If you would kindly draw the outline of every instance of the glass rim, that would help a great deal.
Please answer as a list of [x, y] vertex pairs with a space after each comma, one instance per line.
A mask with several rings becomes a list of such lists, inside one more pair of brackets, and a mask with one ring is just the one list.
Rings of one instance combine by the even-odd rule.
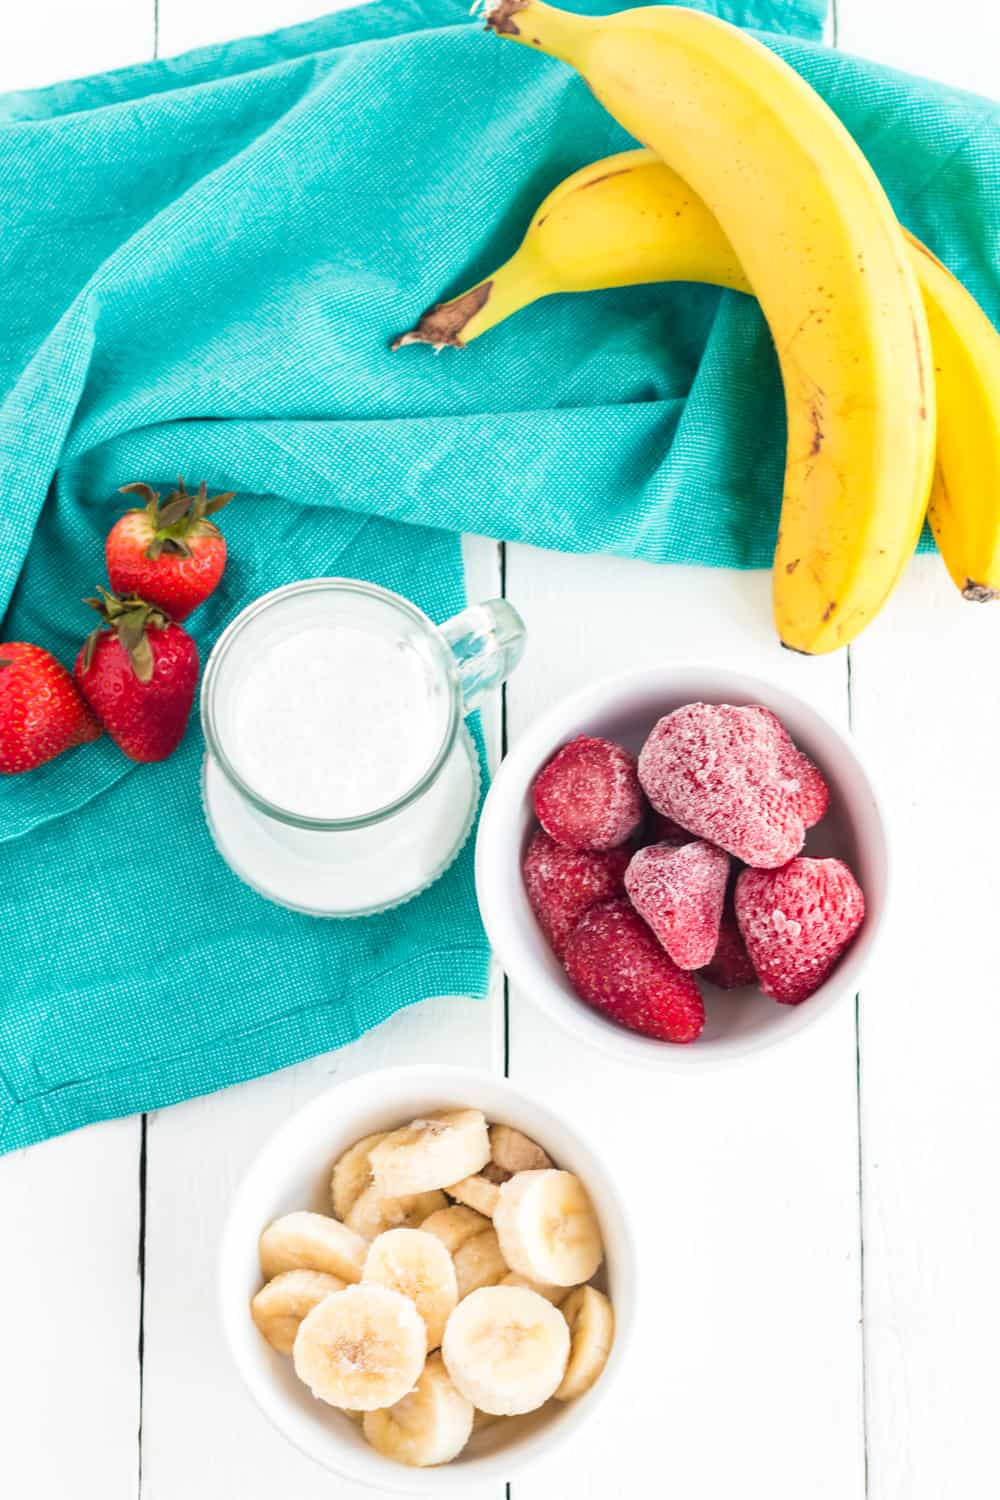
[[[460, 723], [458, 674], [454, 657], [434, 622], [406, 597], [367, 581], [337, 576], [302, 580], [276, 588], [256, 598], [231, 621], [214, 644], [206, 663], [200, 690], [199, 711], [206, 748], [232, 786], [261, 813], [287, 825], [311, 831], [347, 831], [365, 828], [385, 820], [414, 803], [436, 778], [453, 747]], [[344, 818], [308, 816], [282, 806], [259, 794], [236, 769], [224, 749], [216, 727], [214, 711], [215, 690], [227, 655], [241, 632], [261, 614], [290, 598], [304, 594], [325, 592], [363, 596], [387, 604], [418, 627], [435, 652], [449, 686], [449, 717], [440, 747], [416, 783], [393, 801], [366, 813]]]

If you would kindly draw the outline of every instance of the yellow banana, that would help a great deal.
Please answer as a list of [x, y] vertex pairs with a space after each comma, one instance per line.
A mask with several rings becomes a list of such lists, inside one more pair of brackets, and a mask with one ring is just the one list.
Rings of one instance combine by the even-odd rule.
[[597, 17], [575, 15], [534, 0], [497, 0], [486, 16], [493, 31], [557, 57], [579, 70], [611, 115], [688, 180], [718, 219], [759, 299], [781, 362], [788, 416], [786, 478], [774, 574], [774, 615], [782, 642], [805, 653], [828, 652], [852, 640], [886, 601], [916, 543], [925, 512], [933, 462], [934, 400], [927, 322], [902, 233], [876, 177], [852, 138], [817, 94], [787, 65], [744, 33], [711, 15], [677, 6], [656, 6]]
[[[600, 160], [571, 175], [541, 202], [519, 249], [503, 266], [459, 297], [430, 309], [400, 342], [465, 345], [521, 308], [546, 295], [666, 281], [697, 281], [752, 293], [752, 288], [718, 222], [691, 188], [649, 150], [637, 149]], [[937, 460], [928, 513], [944, 562], [964, 598], [980, 602], [1000, 597], [1000, 335], [968, 292], [918, 239], [907, 235], [930, 326], [937, 396]]]
[[939, 418], [936, 467], [927, 516], [947, 569], [965, 599], [983, 603], [1000, 598], [1000, 335], [969, 292], [920, 241], [910, 238], [929, 322], [934, 359]]

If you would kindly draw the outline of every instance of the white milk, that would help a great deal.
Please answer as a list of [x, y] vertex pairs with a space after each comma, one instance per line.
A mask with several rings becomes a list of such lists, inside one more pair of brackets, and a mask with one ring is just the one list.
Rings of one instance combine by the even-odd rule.
[[[217, 646], [206, 679], [202, 713], [209, 747], [202, 778], [207, 821], [220, 853], [243, 880], [274, 901], [315, 914], [354, 915], [391, 906], [424, 888], [452, 862], [470, 832], [479, 790], [478, 761], [463, 722], [459, 722], [451, 747], [425, 789], [397, 812], [378, 817], [380, 810], [408, 797], [442, 755], [460, 710], [446, 652], [432, 626], [382, 593], [318, 586], [267, 597], [238, 619]], [[358, 828], [313, 829], [296, 826], [295, 819], [348, 820], [373, 817]]]
[[419, 781], [441, 746], [448, 724], [448, 700], [436, 686], [431, 663], [409, 642], [384, 639], [370, 632], [332, 621], [305, 626], [300, 632], [265, 645], [251, 661], [233, 693], [231, 762], [243, 780], [265, 799], [290, 812], [315, 818], [344, 819], [364, 816], [397, 801]]

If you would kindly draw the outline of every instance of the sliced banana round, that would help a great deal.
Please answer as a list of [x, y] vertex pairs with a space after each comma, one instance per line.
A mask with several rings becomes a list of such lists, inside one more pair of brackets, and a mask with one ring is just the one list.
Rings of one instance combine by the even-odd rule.
[[431, 1214], [418, 1226], [425, 1232], [434, 1234], [453, 1255], [466, 1241], [491, 1228], [490, 1220], [467, 1206], [455, 1203]]
[[559, 1306], [569, 1295], [568, 1288], [536, 1282], [522, 1276], [516, 1272], [508, 1272], [498, 1284], [505, 1285], [519, 1286], [534, 1291], [555, 1306]]
[[259, 1255], [262, 1273], [267, 1281], [285, 1271], [302, 1269], [325, 1272], [351, 1283], [359, 1281], [368, 1247], [367, 1242], [351, 1228], [328, 1216], [307, 1211], [296, 1211], [274, 1221], [260, 1234]]
[[570, 1356], [563, 1379], [554, 1394], [559, 1401], [571, 1400], [585, 1393], [595, 1383], [607, 1363], [614, 1337], [614, 1313], [609, 1299], [593, 1286], [583, 1285], [571, 1291], [561, 1310], [570, 1330], [571, 1342]]
[[410, 1466], [423, 1467], [447, 1463], [458, 1455], [467, 1443], [473, 1427], [474, 1406], [455, 1388], [438, 1353], [428, 1359], [414, 1389], [388, 1409], [368, 1411], [364, 1416], [363, 1429], [369, 1444], [386, 1457]]
[[448, 1199], [438, 1190], [399, 1198], [386, 1198], [373, 1183], [363, 1190], [348, 1212], [345, 1223], [366, 1240], [371, 1241], [387, 1230], [399, 1227], [417, 1227], [433, 1213], [447, 1206]]
[[533, 1291], [511, 1286], [482, 1287], [460, 1302], [448, 1321], [442, 1347], [443, 1360], [454, 1384], [480, 1410], [498, 1415], [513, 1415], [535, 1410], [553, 1395], [563, 1378], [570, 1350], [570, 1330], [561, 1312]]
[[348, 1285], [342, 1278], [318, 1271], [297, 1269], [280, 1273], [268, 1282], [251, 1300], [251, 1313], [258, 1330], [278, 1353], [290, 1355], [301, 1320], [324, 1298]]
[[598, 1222], [585, 1188], [574, 1174], [554, 1168], [520, 1172], [501, 1186], [493, 1220], [503, 1254], [511, 1269], [534, 1281], [568, 1287], [589, 1281], [603, 1260], [603, 1246]]
[[521, 1171], [546, 1169], [552, 1167], [553, 1163], [545, 1151], [535, 1142], [514, 1127], [502, 1124], [494, 1124], [489, 1127], [489, 1134], [492, 1162], [511, 1176]]
[[372, 1181], [371, 1169], [369, 1159], [371, 1150], [383, 1140], [388, 1132], [378, 1132], [366, 1136], [356, 1142], [338, 1158], [332, 1170], [330, 1188], [334, 1215], [344, 1222], [352, 1206]]
[[479, 1288], [496, 1284], [507, 1274], [509, 1267], [502, 1253], [496, 1232], [491, 1228], [465, 1242], [455, 1253], [453, 1258], [457, 1279], [459, 1301]]
[[475, 1174], [453, 1183], [446, 1189], [449, 1196], [487, 1217], [491, 1217], [497, 1205], [499, 1193], [499, 1185], [481, 1174]]
[[480, 1110], [462, 1109], [415, 1120], [385, 1137], [371, 1152], [370, 1159], [374, 1182], [384, 1197], [401, 1197], [443, 1187], [479, 1171], [490, 1160], [490, 1146], [485, 1118]]
[[398, 1228], [384, 1232], [373, 1241], [366, 1258], [362, 1280], [363, 1284], [374, 1283], [389, 1287], [412, 1300], [426, 1327], [428, 1351], [440, 1346], [446, 1322], [458, 1299], [456, 1270], [451, 1255], [439, 1239], [420, 1229]]
[[296, 1373], [318, 1399], [347, 1410], [366, 1412], [395, 1404], [415, 1386], [426, 1359], [426, 1329], [413, 1303], [399, 1292], [371, 1283], [351, 1286], [324, 1299], [302, 1321], [293, 1346], [293, 1360]]

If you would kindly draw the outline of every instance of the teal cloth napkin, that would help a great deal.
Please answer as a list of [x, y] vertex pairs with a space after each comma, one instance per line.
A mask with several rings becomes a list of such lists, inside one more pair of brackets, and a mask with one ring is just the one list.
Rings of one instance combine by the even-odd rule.
[[[332, 572], [370, 578], [406, 593], [439, 620], [463, 604], [458, 533], [465, 530], [570, 550], [604, 549], [653, 560], [767, 566], [780, 494], [783, 437], [779, 381], [765, 329], [751, 299], [698, 287], [640, 288], [538, 305], [460, 355], [386, 347], [431, 299], [460, 289], [513, 249], [537, 200], [569, 171], [628, 142], [568, 69], [482, 34], [459, 0], [387, 0], [301, 27], [0, 101], [0, 606], [3, 638], [43, 642], [69, 663], [90, 622], [78, 599], [102, 577], [102, 538], [122, 505], [115, 488], [137, 477], [165, 485], [176, 475], [241, 492], [223, 518], [232, 561], [217, 596], [191, 621], [203, 655], [227, 620], [254, 595], [290, 579]], [[168, 1103], [270, 1070], [352, 1039], [402, 1005], [434, 993], [484, 993], [488, 953], [472, 892], [471, 847], [431, 892], [386, 916], [346, 923], [312, 921], [266, 904], [232, 877], [212, 849], [198, 807], [199, 732], [193, 723], [181, 752], [159, 767], [131, 767], [106, 740], [0, 786], [0, 1148], [10, 1149], [94, 1120]], [[959, 273], [995, 319], [1000, 313], [1000, 128], [995, 104], [825, 50], [818, 41], [826, 0], [720, 0], [708, 8], [756, 31], [820, 90], [866, 149], [903, 219]]]

